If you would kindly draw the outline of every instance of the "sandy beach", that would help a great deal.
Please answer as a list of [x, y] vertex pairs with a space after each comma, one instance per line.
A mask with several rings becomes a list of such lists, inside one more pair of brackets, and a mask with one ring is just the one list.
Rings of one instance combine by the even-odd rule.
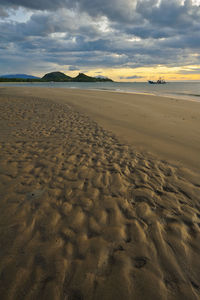
[[0, 298], [4, 299], [101, 300], [124, 299], [128, 300], [149, 299], [155, 300], [200, 299], [200, 136], [200, 103], [152, 96], [91, 91], [46, 88], [0, 87], [0, 274]]

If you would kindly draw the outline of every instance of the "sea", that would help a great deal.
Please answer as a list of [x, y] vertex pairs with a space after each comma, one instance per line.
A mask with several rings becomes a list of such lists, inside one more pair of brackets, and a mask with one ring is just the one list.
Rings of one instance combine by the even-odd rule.
[[37, 82], [29, 83], [6, 83], [4, 82], [0, 83], [0, 87], [7, 86], [14, 86], [12, 87], [21, 86], [27, 87], [29, 86], [55, 88], [81, 89], [90, 90], [94, 90], [114, 92], [141, 94], [153, 95], [189, 100], [200, 101], [200, 81], [198, 82], [168, 82], [165, 84], [150, 84], [147, 82], [64, 82], [66, 83], [60, 82], [45, 82], [35, 83]]

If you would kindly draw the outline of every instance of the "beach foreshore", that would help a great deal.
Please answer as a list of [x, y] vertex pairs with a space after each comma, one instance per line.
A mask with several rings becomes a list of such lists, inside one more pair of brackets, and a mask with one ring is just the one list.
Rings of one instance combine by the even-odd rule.
[[18, 96], [26, 97], [31, 96], [41, 99], [48, 99], [58, 103], [69, 104], [80, 112], [85, 113], [105, 129], [112, 132], [123, 142], [136, 148], [137, 150], [153, 154], [162, 159], [199, 171], [200, 163], [200, 102], [196, 102], [171, 98], [137, 94], [115, 93], [110, 92], [72, 89], [36, 88], [18, 88], [11, 87], [0, 89], [1, 93], [4, 93], [9, 96], [14, 94]]
[[0, 299], [7, 299], [128, 299], [200, 299], [200, 176], [199, 172], [200, 162], [200, 103], [151, 96], [79, 90], [44, 88], [14, 88], [0, 87], [0, 261]]

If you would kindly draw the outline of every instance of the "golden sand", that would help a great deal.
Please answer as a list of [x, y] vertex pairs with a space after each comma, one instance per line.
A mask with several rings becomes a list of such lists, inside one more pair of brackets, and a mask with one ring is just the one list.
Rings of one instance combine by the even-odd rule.
[[[195, 155], [198, 148], [198, 136], [195, 141], [181, 130], [177, 114], [190, 116], [190, 131], [195, 126], [200, 114], [196, 108], [199, 103], [173, 102], [174, 117], [168, 115], [171, 108], [160, 99], [153, 97], [149, 100], [157, 109], [146, 115], [146, 120], [161, 119], [161, 104], [169, 120], [169, 129], [173, 118], [179, 124], [174, 130], [175, 137], [179, 132], [183, 137], [182, 144], [177, 143], [177, 147], [187, 148], [192, 158], [188, 160], [184, 151], [180, 161], [181, 167], [170, 162], [176, 160], [176, 152], [171, 151], [164, 161], [165, 145], [160, 151], [155, 147], [149, 147], [154, 156], [140, 151], [140, 128], [143, 136], [148, 136], [142, 148], [155, 139], [158, 144], [167, 143], [169, 130], [159, 140], [159, 135], [163, 128], [158, 127], [158, 131], [154, 132], [156, 125], [139, 127], [142, 122], [138, 115], [142, 110], [137, 99], [143, 99], [141, 104], [150, 112], [145, 96], [129, 95], [94, 92], [27, 88], [0, 88], [0, 292], [0, 299], [63, 299], [67, 300], [148, 299], [200, 299], [200, 177], [195, 168]], [[120, 113], [128, 115], [131, 111], [131, 116], [121, 117], [121, 128], [119, 119]], [[113, 102], [113, 106], [110, 110], [110, 119], [106, 108]], [[125, 136], [125, 119], [128, 132]], [[120, 103], [124, 97], [124, 102], [120, 109]], [[167, 117], [162, 121], [168, 125]], [[192, 139], [190, 145], [183, 144]], [[198, 128], [191, 135], [198, 134]], [[196, 166], [200, 163], [196, 157]], [[133, 110], [129, 110], [132, 102]], [[136, 141], [134, 148], [134, 134]], [[178, 104], [181, 108], [178, 113]]]

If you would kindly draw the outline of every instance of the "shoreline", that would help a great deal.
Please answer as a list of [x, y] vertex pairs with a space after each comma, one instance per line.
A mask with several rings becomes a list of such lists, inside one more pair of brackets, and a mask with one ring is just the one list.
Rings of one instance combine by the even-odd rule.
[[[128, 91], [121, 89], [114, 89], [98, 88], [94, 88], [90, 87], [88, 88], [70, 87], [62, 87], [54, 86], [53, 84], [55, 83], [60, 83], [58, 82], [52, 82], [54, 83], [48, 82], [49, 86], [42, 86], [43, 83], [41, 83], [41, 86], [34, 82], [32, 84], [28, 83], [23, 86], [24, 87], [34, 87], [34, 84], [39, 86], [35, 86], [36, 88], [39, 87], [46, 88], [73, 89], [89, 91], [101, 91], [117, 93], [129, 94], [144, 95], [148, 95], [157, 97], [170, 98], [181, 100], [189, 101], [200, 102], [200, 95], [196, 94], [178, 94], [177, 92], [173, 93], [162, 93], [162, 91], [156, 92], [150, 91], [144, 92], [146, 91]], [[11, 86], [12, 87], [19, 87], [25, 83], [22, 82], [16, 83], [16, 86], [14, 82], [9, 82], [8, 85], [4, 85], [0, 83], [0, 88]], [[117, 84], [119, 82], [112, 82]], [[60, 84], [64, 84], [61, 81]], [[101, 81], [100, 84], [102, 84]], [[97, 84], [99, 83], [94, 83]]]
[[[170, 95], [164, 94], [156, 94], [149, 92], [138, 92], [126, 91], [128, 92], [121, 90], [123, 91], [118, 90], [114, 90], [100, 89], [83, 89], [86, 90], [99, 91], [106, 92], [110, 92], [124, 94], [144, 95], [149, 96], [159, 97], [163, 98], [167, 98], [176, 100], [190, 101], [200, 103], [200, 97], [198, 101], [198, 99], [195, 99], [200, 96], [196, 96], [194, 95], [196, 98], [189, 98], [190, 96], [185, 95], [185, 99], [184, 97], [183, 99], [184, 95], [181, 95], [179, 96], [175, 94], [168, 94]], [[82, 90], [81, 88], [70, 88], [68, 89], [73, 89]]]

